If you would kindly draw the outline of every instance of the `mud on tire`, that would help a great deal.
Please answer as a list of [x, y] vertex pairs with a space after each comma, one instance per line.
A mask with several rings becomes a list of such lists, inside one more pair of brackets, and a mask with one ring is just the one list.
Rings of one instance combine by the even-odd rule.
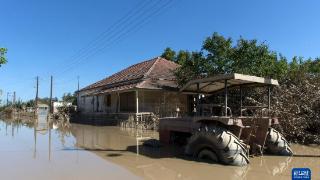
[[271, 154], [285, 156], [291, 156], [293, 155], [293, 151], [292, 151], [288, 142], [287, 141], [280, 132], [277, 131], [273, 128], [269, 128], [265, 146], [266, 148], [266, 152]]
[[210, 126], [203, 126], [191, 136], [185, 150], [185, 154], [191, 155], [198, 158], [207, 158], [213, 161], [227, 165], [243, 166], [248, 164], [249, 160], [247, 150], [241, 143], [239, 139], [235, 135], [223, 128], [216, 126], [212, 125]]

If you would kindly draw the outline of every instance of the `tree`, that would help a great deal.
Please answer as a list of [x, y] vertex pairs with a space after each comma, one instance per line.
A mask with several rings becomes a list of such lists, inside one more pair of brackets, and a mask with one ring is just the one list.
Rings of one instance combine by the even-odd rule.
[[171, 61], [175, 61], [175, 58], [176, 52], [171, 49], [172, 48], [167, 47], [164, 51], [161, 56], [162, 57], [166, 59]]
[[320, 73], [320, 58], [304, 60], [302, 57], [294, 57], [290, 63], [288, 63], [287, 59], [282, 55], [270, 50], [268, 45], [264, 42], [260, 43], [257, 39], [249, 40], [240, 37], [234, 44], [232, 39], [223, 37], [217, 33], [213, 33], [213, 35], [205, 39], [202, 46], [202, 50], [199, 52], [192, 52], [181, 50], [177, 53], [170, 48], [166, 48], [162, 56], [167, 58], [181, 65], [175, 72], [179, 85], [183, 85], [188, 81], [198, 77], [211, 76], [218, 74], [231, 73], [239, 73], [264, 77], [269, 77], [278, 79], [281, 81], [286, 79], [290, 76], [295, 77], [299, 77], [298, 73], [302, 76], [306, 74], [315, 74]]
[[5, 48], [0, 48], [0, 68], [1, 66], [1, 65], [7, 63], [7, 59], [5, 55], [7, 53], [7, 49]]
[[74, 94], [68, 93], [64, 93], [62, 99], [64, 102], [69, 102], [73, 104], [74, 105], [78, 104], [77, 103], [77, 96]]
[[35, 105], [35, 100], [30, 100], [26, 102], [26, 107], [34, 107]]
[[234, 49], [232, 47], [232, 42], [231, 38], [225, 38], [217, 33], [216, 32], [210, 37], [206, 38], [201, 48], [205, 51], [207, 63], [205, 64], [208, 75], [217, 74], [229, 73], [233, 71], [233, 68], [234, 62], [232, 58]]
[[269, 49], [268, 45], [264, 43], [260, 43], [256, 40], [247, 40], [241, 37], [233, 47], [231, 38], [225, 38], [217, 33], [214, 33], [213, 35], [205, 40], [203, 44], [203, 50], [207, 53], [206, 58], [209, 65], [207, 69], [209, 75], [235, 72], [240, 73], [260, 76], [271, 77], [277, 77], [279, 72], [275, 71], [278, 64], [277, 54]]
[[[1, 65], [7, 63], [7, 60], [5, 54], [7, 53], [7, 49], [5, 48], [1, 48], [0, 46], [0, 68], [1, 66]], [[0, 88], [0, 96], [2, 92], [2, 91]], [[1, 101], [0, 99], [0, 103], [1, 105]]]
[[282, 54], [279, 54], [279, 59], [277, 64], [276, 62], [275, 69], [274, 69], [276, 76], [275, 74], [274, 78], [282, 80], [280, 79], [284, 78], [288, 73], [289, 69], [289, 65], [287, 60], [286, 57], [282, 56]]
[[[283, 127], [283, 131], [289, 140], [302, 143], [316, 143], [320, 144], [320, 102], [320, 58], [311, 59], [311, 58], [306, 59], [296, 56], [289, 61], [282, 55], [270, 50], [268, 45], [264, 43], [259, 43], [256, 39], [248, 40], [241, 37], [234, 44], [231, 38], [226, 38], [215, 32], [211, 37], [206, 38], [203, 43], [201, 52], [191, 52], [183, 50], [177, 53], [167, 48], [163, 54], [170, 54], [171, 60], [181, 65], [175, 72], [176, 78], [179, 85], [182, 86], [190, 80], [207, 76], [212, 76], [216, 74], [233, 73], [239, 73], [279, 79], [281, 85], [275, 88], [274, 94], [272, 102], [277, 104], [272, 107], [275, 116], [279, 118]], [[256, 99], [262, 98], [257, 92], [252, 91], [250, 96]]]
[[187, 51], [180, 51], [177, 56], [176, 58], [176, 62], [178, 62], [181, 66], [175, 71], [175, 75], [177, 79], [178, 85], [182, 86], [187, 82], [193, 79], [199, 78], [205, 76], [207, 71], [205, 69], [203, 65], [205, 65], [205, 59], [203, 56], [201, 52], [191, 52], [191, 53]]

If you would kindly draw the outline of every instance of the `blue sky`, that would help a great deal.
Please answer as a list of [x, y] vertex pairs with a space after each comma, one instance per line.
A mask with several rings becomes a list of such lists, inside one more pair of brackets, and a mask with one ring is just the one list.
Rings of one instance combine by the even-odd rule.
[[306, 1], [290, 0], [272, 0], [266, 1], [246, 0], [242, 1], [230, 0], [137, 0], [115, 0], [111, 1], [101, 0], [82, 1], [70, 0], [66, 1], [62, 0], [30, 0], [26, 1], [8, 0], [0, 0], [0, 46], [8, 48], [8, 56], [9, 63], [0, 68], [0, 87], [3, 91], [1, 99], [6, 99], [6, 93], [16, 91], [18, 96], [24, 100], [35, 98], [35, 77], [40, 75], [40, 86], [39, 93], [40, 97], [49, 97], [49, 76], [54, 75], [54, 96], [61, 97], [64, 92], [72, 92], [76, 90], [77, 84], [77, 76], [80, 76], [80, 86], [83, 87], [114, 73], [128, 66], [160, 55], [165, 47], [171, 47], [176, 50], [184, 49], [191, 50], [200, 50], [203, 40], [214, 32], [236, 39], [242, 36], [249, 39], [254, 38], [267, 43], [271, 49], [281, 53], [289, 58], [294, 56], [315, 57], [320, 55], [320, 29], [319, 12], [320, 2], [315, 0]]

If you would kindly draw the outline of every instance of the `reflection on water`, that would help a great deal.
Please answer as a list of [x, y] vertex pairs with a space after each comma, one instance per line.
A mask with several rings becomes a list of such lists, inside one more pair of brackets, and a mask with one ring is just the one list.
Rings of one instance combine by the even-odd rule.
[[[76, 140], [71, 134], [70, 127], [70, 125], [62, 124], [55, 122], [45, 121], [41, 121], [39, 126], [38, 121], [29, 122], [31, 121], [15, 120], [10, 120], [4, 121], [0, 120], [0, 157], [1, 161], [0, 166], [1, 171], [0, 175], [0, 179], [47, 179], [58, 180], [71, 179], [104, 179], [108, 178], [113, 179], [139, 179], [139, 178], [123, 168], [114, 164], [104, 160], [92, 153], [76, 148]], [[43, 122], [47, 122], [46, 126]]]
[[43, 134], [46, 134], [47, 130], [50, 129], [49, 126], [48, 118], [47, 114], [40, 114], [42, 115], [38, 115], [38, 117], [36, 121], [36, 125], [34, 126], [36, 131]]
[[[295, 167], [303, 167], [307, 166], [313, 170], [315, 175], [314, 179], [319, 178], [319, 172], [320, 158], [315, 156], [313, 157], [290, 157], [268, 156], [251, 158], [251, 162], [249, 166], [243, 167], [234, 167], [211, 164], [200, 162], [196, 162], [188, 157], [183, 156], [181, 147], [167, 146], [159, 148], [155, 148], [142, 146], [137, 146], [136, 135], [138, 133], [131, 129], [123, 129], [116, 127], [99, 127], [74, 124], [71, 128], [72, 135], [76, 138], [77, 146], [93, 151], [94, 153], [107, 160], [125, 167], [137, 175], [145, 178], [152, 179], [210, 179], [213, 177], [220, 179], [256, 179], [257, 175], [261, 179], [269, 179], [272, 177], [278, 179], [286, 179], [291, 178], [291, 169]], [[298, 145], [293, 145], [293, 149], [298, 153], [304, 155], [320, 155], [320, 151], [319, 147], [314, 148]], [[140, 136], [147, 137], [157, 137], [154, 132], [146, 131]], [[136, 152], [141, 155], [136, 156]]]
[[[182, 148], [177, 146], [164, 146], [160, 148], [154, 148], [140, 145], [144, 139], [153, 138], [158, 139], [158, 133], [151, 131], [136, 131], [132, 129], [124, 129], [117, 127], [102, 127], [65, 123], [60, 121], [56, 122], [51, 122], [47, 120], [40, 123], [47, 122], [46, 126], [39, 123], [32, 126], [18, 122], [6, 121], [2, 122], [0, 132], [1, 136], [8, 137], [12, 137], [9, 141], [19, 140], [28, 147], [33, 145], [33, 158], [38, 159], [44, 157], [45, 149], [47, 149], [46, 163], [55, 162], [62, 159], [70, 161], [82, 166], [85, 166], [82, 173], [92, 176], [92, 168], [88, 172], [87, 162], [91, 161], [95, 168], [94, 169], [101, 167], [98, 162], [102, 161], [108, 163], [107, 168], [100, 172], [95, 172], [95, 176], [104, 175], [95, 179], [103, 179], [111, 174], [122, 175], [123, 168], [134, 174], [129, 176], [127, 171], [126, 173], [130, 180], [135, 175], [146, 179], [252, 179], [259, 179], [263, 180], [272, 178], [279, 179], [291, 179], [291, 169], [295, 167], [307, 167], [311, 169], [313, 173], [313, 179], [320, 179], [320, 157], [320, 150], [319, 146], [311, 147], [296, 145], [292, 147], [298, 155], [295, 157], [288, 157], [268, 156], [251, 158], [249, 166], [241, 167], [234, 167], [202, 162], [197, 162], [190, 158], [182, 155]], [[61, 168], [67, 168], [71, 164], [60, 163]], [[8, 148], [3, 143], [1, 138], [0, 146]], [[109, 172], [113, 168], [120, 168], [120, 170]], [[34, 130], [33, 136], [30, 136], [30, 129]], [[18, 158], [15, 163], [21, 163]], [[90, 157], [82, 158], [85, 154]], [[65, 154], [61, 159], [61, 153]], [[6, 133], [1, 133], [4, 129]], [[309, 155], [309, 158], [303, 155]], [[109, 169], [108, 173], [104, 172]]]

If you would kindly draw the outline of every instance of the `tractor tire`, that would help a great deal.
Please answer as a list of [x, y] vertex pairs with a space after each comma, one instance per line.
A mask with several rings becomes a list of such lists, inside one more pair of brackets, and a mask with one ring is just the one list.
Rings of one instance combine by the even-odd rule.
[[271, 154], [283, 156], [291, 156], [293, 155], [293, 151], [291, 149], [289, 144], [282, 134], [274, 129], [272, 128], [270, 128], [268, 132], [268, 133], [265, 146], [266, 148], [266, 152]]
[[247, 151], [241, 143], [239, 139], [233, 134], [225, 129], [221, 127], [210, 125], [212, 126], [208, 126], [204, 126], [199, 128], [199, 130], [194, 133], [190, 138], [186, 147], [185, 152], [187, 154], [200, 159], [208, 159], [217, 163], [221, 163], [226, 165], [243, 166], [248, 164], [249, 160]]

